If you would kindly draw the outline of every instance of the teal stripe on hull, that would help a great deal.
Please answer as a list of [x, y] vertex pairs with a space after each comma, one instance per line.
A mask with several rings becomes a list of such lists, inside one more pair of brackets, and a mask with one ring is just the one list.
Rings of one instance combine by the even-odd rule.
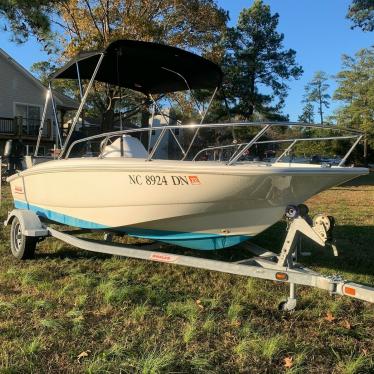
[[[130, 227], [125, 227], [121, 228], [115, 228], [114, 230], [126, 233], [131, 236], [159, 241], [188, 248], [202, 250], [217, 250], [233, 246], [249, 239], [251, 237], [242, 235], [232, 236], [227, 236], [216, 234], [207, 234], [191, 232], [180, 232], [161, 230], [155, 230]], [[65, 225], [88, 229], [96, 230], [113, 229], [107, 226], [84, 220], [29, 204], [21, 201], [16, 200], [14, 201], [16, 209], [24, 209], [33, 211], [39, 216]]]

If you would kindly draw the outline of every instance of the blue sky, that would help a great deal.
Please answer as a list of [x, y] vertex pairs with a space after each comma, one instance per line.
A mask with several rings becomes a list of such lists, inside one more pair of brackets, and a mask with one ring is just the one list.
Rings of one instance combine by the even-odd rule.
[[[296, 120], [301, 111], [301, 102], [305, 84], [311, 79], [315, 71], [322, 70], [332, 76], [341, 69], [341, 54], [347, 54], [352, 55], [361, 48], [365, 48], [374, 44], [374, 33], [365, 33], [358, 29], [350, 30], [351, 22], [344, 18], [351, 0], [264, 0], [265, 3], [269, 4], [273, 13], [276, 12], [280, 14], [279, 31], [285, 34], [285, 47], [295, 49], [297, 53], [297, 61], [304, 67], [304, 73], [301, 79], [289, 83], [290, 89], [284, 112], [290, 114], [290, 120]], [[33, 63], [49, 58], [41, 50], [39, 46], [33, 39], [23, 45], [17, 45], [9, 41], [10, 35], [2, 31], [0, 35], [0, 47], [25, 67], [29, 68]], [[234, 26], [241, 9], [251, 6], [252, 0], [217, 0], [218, 4], [230, 13], [230, 24]], [[333, 79], [331, 79], [331, 95], [336, 87]], [[339, 104], [332, 103], [329, 113]]]

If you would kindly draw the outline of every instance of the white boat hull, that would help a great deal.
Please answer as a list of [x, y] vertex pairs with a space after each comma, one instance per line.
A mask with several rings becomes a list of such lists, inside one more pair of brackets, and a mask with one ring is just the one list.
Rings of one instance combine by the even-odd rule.
[[31, 209], [41, 216], [60, 223], [83, 228], [115, 230], [139, 237], [154, 239], [198, 249], [219, 249], [234, 245], [258, 234], [282, 218], [287, 205], [299, 204], [321, 191], [366, 173], [368, 169], [335, 167], [325, 168], [314, 165], [265, 164], [247, 163], [225, 166], [221, 163], [154, 160], [150, 162], [140, 159], [72, 159], [49, 162], [32, 167], [9, 179], [16, 208]]

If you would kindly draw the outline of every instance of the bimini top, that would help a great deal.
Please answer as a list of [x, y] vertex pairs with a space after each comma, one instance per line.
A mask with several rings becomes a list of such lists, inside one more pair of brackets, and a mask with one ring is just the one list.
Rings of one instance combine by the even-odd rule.
[[190, 52], [174, 47], [155, 43], [130, 40], [117, 40], [109, 45], [104, 51], [81, 53], [52, 75], [51, 79], [78, 79], [77, 65], [78, 63], [80, 79], [91, 79], [101, 53], [105, 56], [94, 80], [122, 87], [128, 88], [148, 94], [157, 94], [187, 90], [188, 88], [195, 89], [211, 89], [220, 86], [222, 81], [222, 72], [219, 66], [208, 60]]

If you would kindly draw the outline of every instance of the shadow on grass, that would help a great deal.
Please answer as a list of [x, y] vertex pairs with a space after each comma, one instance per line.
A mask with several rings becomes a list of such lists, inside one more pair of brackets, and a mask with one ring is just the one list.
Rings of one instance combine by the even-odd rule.
[[374, 235], [374, 226], [363, 226], [343, 225], [335, 227], [334, 234], [339, 253], [339, 257], [333, 257], [331, 250], [318, 247], [316, 251], [317, 256], [313, 255], [310, 259], [313, 263], [313, 265], [320, 266], [333, 270], [349, 272], [354, 274], [374, 276], [374, 247], [372, 243]]
[[59, 249], [54, 252], [42, 252], [36, 251], [35, 256], [35, 260], [58, 259], [69, 259], [73, 260], [86, 259], [100, 259], [105, 260], [113, 256], [107, 254], [95, 252], [86, 251], [78, 248], [74, 248], [68, 247], [63, 246], [63, 247]]
[[356, 178], [341, 185], [343, 187], [355, 187], [367, 185], [373, 186], [374, 184], [374, 172], [371, 172], [367, 175], [366, 175]]
[[[306, 257], [302, 257], [298, 260], [305, 265], [331, 270], [331, 272], [338, 271], [349, 272], [353, 274], [374, 276], [374, 246], [372, 243], [374, 236], [374, 226], [337, 225], [334, 229], [334, 236], [339, 253], [339, 257], [334, 257], [331, 247], [320, 247], [309, 239], [304, 236], [302, 240], [302, 250], [306, 252], [311, 252], [311, 256]], [[265, 248], [275, 252], [279, 252], [283, 243], [285, 236], [285, 223], [279, 222], [256, 237], [253, 241], [257, 244]]]

